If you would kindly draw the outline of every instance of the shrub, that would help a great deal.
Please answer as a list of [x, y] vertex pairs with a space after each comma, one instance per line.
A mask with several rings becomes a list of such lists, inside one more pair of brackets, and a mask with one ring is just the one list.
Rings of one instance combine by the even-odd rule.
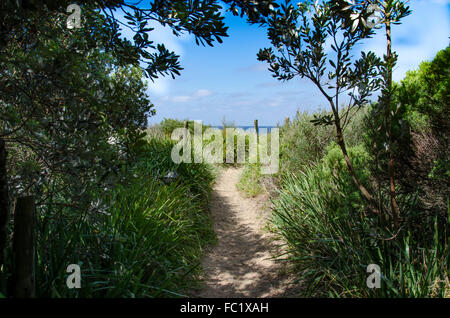
[[[320, 160], [323, 164], [319, 167], [323, 170], [324, 175], [327, 180], [336, 179], [341, 180], [343, 187], [345, 184], [347, 196], [345, 197], [345, 201], [353, 205], [361, 200], [360, 192], [353, 182], [349, 173], [348, 173], [346, 164], [341, 149], [336, 143], [332, 142], [327, 148], [327, 154]], [[370, 171], [368, 167], [371, 161], [372, 160], [362, 144], [357, 146], [348, 148], [348, 153], [354, 167], [356, 175], [361, 182], [366, 185], [369, 185], [370, 177]]]
[[[312, 114], [297, 112], [295, 118], [281, 127], [280, 134], [281, 172], [293, 172], [304, 171], [305, 168], [318, 162], [327, 152], [327, 147], [337, 138], [334, 126], [317, 126], [312, 122], [316, 117], [320, 117], [330, 112], [322, 111]], [[365, 128], [364, 123], [364, 111], [360, 110], [359, 112], [352, 111], [350, 115], [352, 119], [346, 127], [344, 134], [348, 147], [355, 146], [362, 142]]]
[[263, 189], [260, 183], [261, 175], [261, 168], [260, 164], [256, 163], [254, 164], [247, 164], [244, 169], [237, 184], [237, 189], [247, 197], [253, 197], [261, 193]]
[[[449, 253], [446, 232], [440, 232], [436, 226], [434, 233], [434, 238], [431, 242], [412, 234], [406, 228], [398, 233], [390, 233], [381, 223], [378, 217], [367, 213], [362, 200], [353, 195], [354, 189], [350, 186], [344, 173], [329, 173], [342, 163], [332, 147], [324, 160], [315, 167], [308, 167], [298, 174], [284, 175], [278, 198], [274, 200], [273, 221], [282, 236], [286, 241], [290, 250], [288, 257], [296, 266], [300, 280], [304, 280], [306, 296], [359, 297], [414, 297], [443, 296], [448, 292], [448, 269]], [[381, 289], [373, 290], [366, 287], [367, 274], [366, 269], [368, 264], [377, 264], [381, 267], [382, 281]], [[414, 200], [406, 199], [402, 201], [402, 214], [407, 215], [414, 213]]]
[[[282, 175], [278, 198], [274, 199], [273, 222], [288, 244], [290, 251], [287, 258], [297, 265], [298, 275], [304, 280], [306, 296], [365, 297], [448, 297], [450, 292], [449, 275], [449, 221], [450, 205], [448, 199], [449, 168], [448, 161], [448, 55], [450, 51], [448, 47], [431, 62], [423, 62], [418, 71], [409, 72], [402, 82], [395, 85], [392, 107], [392, 150], [394, 157], [397, 187], [396, 199], [400, 208], [401, 226], [393, 232], [390, 224], [386, 222], [389, 204], [386, 137], [383, 117], [377, 116], [376, 107], [369, 107], [367, 112], [358, 112], [345, 131], [349, 146], [348, 151], [358, 177], [367, 188], [376, 186], [377, 198], [381, 207], [383, 218], [368, 212], [365, 205], [346, 170], [341, 151], [331, 140], [322, 138], [333, 134], [324, 127], [313, 127], [309, 122], [309, 115], [301, 114], [302, 125], [286, 125], [284, 131], [283, 156], [285, 171]], [[382, 284], [381, 289], [372, 290], [366, 287], [366, 267], [370, 264], [380, 265]]]
[[[423, 62], [417, 70], [409, 71], [404, 79], [394, 85], [394, 94], [391, 106], [392, 112], [391, 122], [392, 140], [391, 146], [392, 150], [397, 191], [400, 195], [411, 194], [417, 195], [417, 203], [415, 207], [415, 213], [407, 219], [409, 228], [415, 228], [411, 233], [427, 233], [428, 241], [433, 239], [433, 219], [437, 217], [439, 229], [442, 232], [447, 225], [447, 210], [448, 190], [450, 183], [450, 171], [448, 145], [449, 136], [448, 117], [448, 100], [449, 90], [448, 79], [450, 46], [439, 52], [433, 60]], [[365, 146], [371, 154], [373, 161], [370, 165], [371, 174], [380, 191], [387, 191], [389, 187], [389, 172], [387, 168], [389, 159], [389, 154], [387, 150], [384, 119], [375, 112], [367, 113]]]
[[281, 172], [296, 171], [302, 171], [308, 166], [318, 161], [326, 153], [326, 148], [334, 138], [333, 127], [315, 126], [311, 121], [314, 117], [305, 112], [303, 113], [297, 112], [295, 118], [287, 125], [282, 126], [280, 132], [280, 160]]
[[[37, 261], [36, 282], [37, 297], [180, 297], [190, 288], [197, 283], [196, 277], [200, 269], [200, 257], [204, 245], [215, 240], [208, 213], [205, 208], [213, 180], [212, 169], [205, 164], [177, 165], [171, 161], [170, 154], [174, 141], [158, 139], [151, 139], [141, 143], [133, 165], [123, 168], [121, 181], [109, 192], [105, 192], [100, 189], [89, 195], [93, 198], [90, 209], [80, 210], [71, 204], [49, 204], [45, 206], [38, 206], [37, 239]], [[66, 269], [69, 264], [79, 264], [81, 268], [81, 289], [70, 290], [66, 286]], [[169, 180], [165, 177], [169, 171], [175, 172], [176, 179]], [[64, 198], [55, 198], [53, 202], [64, 202]]]
[[[170, 137], [173, 131], [177, 128], [184, 128], [184, 121], [188, 121], [188, 128], [192, 138], [194, 131], [194, 122], [193, 120], [180, 120], [164, 118], [161, 122], [157, 127], [164, 133], [166, 137]], [[207, 125], [206, 125], [202, 123], [202, 132], [203, 132], [208, 128], [211, 126]]]

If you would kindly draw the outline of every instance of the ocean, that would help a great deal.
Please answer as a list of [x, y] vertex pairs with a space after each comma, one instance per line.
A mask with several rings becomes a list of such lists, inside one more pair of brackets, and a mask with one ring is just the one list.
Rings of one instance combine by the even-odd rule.
[[[277, 128], [277, 126], [258, 126], [259, 131], [260, 130], [264, 128], [267, 129], [267, 132], [270, 132], [272, 128]], [[253, 126], [235, 126], [236, 128], [240, 128], [244, 130], [250, 129], [255, 127]], [[211, 126], [211, 127], [219, 129], [223, 129], [223, 126]]]

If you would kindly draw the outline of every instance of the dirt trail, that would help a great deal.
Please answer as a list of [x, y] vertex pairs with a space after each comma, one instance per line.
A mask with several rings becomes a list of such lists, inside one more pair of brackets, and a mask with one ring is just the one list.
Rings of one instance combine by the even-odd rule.
[[262, 229], [265, 225], [268, 211], [264, 206], [268, 199], [261, 197], [257, 198], [243, 198], [236, 188], [242, 168], [228, 168], [222, 172], [214, 188], [214, 192], [210, 203], [210, 207], [214, 222], [214, 229], [217, 235], [218, 243], [210, 247], [205, 256], [202, 264], [205, 273], [204, 282], [204, 288], [194, 293], [194, 297], [297, 297], [299, 290], [298, 284], [294, 284], [295, 278], [287, 274], [286, 263], [274, 261], [273, 256], [279, 254], [281, 242], [274, 240], [273, 235]]

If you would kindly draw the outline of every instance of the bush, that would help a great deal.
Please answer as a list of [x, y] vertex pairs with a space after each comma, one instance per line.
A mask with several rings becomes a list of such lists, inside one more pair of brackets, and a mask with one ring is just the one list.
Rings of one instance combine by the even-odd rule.
[[[288, 122], [281, 127], [280, 134], [281, 172], [294, 172], [303, 171], [307, 167], [316, 164], [327, 152], [327, 148], [332, 142], [336, 141], [336, 134], [334, 126], [316, 126], [312, 121], [316, 117], [322, 116], [330, 112], [320, 111], [317, 113], [309, 114], [305, 112], [301, 113], [298, 111], [292, 123]], [[344, 136], [348, 147], [355, 146], [361, 143], [363, 139], [365, 127], [364, 126], [364, 116], [365, 112], [360, 110], [359, 112], [352, 111], [351, 114], [352, 119], [344, 131]]]
[[[94, 198], [92, 210], [78, 210], [74, 205], [48, 205], [38, 208], [37, 241], [36, 252], [37, 256], [36, 287], [38, 297], [179, 297], [197, 283], [196, 277], [200, 269], [200, 258], [203, 247], [215, 239], [206, 208], [206, 204], [213, 180], [212, 169], [204, 164], [174, 164], [169, 157], [174, 144], [171, 140], [151, 139], [140, 144], [134, 165], [124, 168], [122, 181], [110, 192], [104, 192], [100, 189], [90, 196]], [[81, 268], [81, 289], [70, 290], [66, 286], [66, 269], [69, 264], [79, 264]], [[168, 172], [174, 172], [176, 177], [171, 180], [165, 178]]]
[[[327, 180], [336, 179], [341, 180], [343, 187], [345, 184], [347, 196], [343, 199], [350, 204], [356, 204], [363, 199], [358, 188], [354, 184], [353, 180], [348, 172], [344, 157], [340, 148], [336, 143], [332, 142], [327, 148], [327, 153], [321, 160], [322, 165], [319, 166], [323, 171], [324, 175]], [[370, 179], [370, 174], [369, 165], [372, 160], [362, 144], [354, 147], [349, 147], [347, 150], [355, 170], [355, 174], [362, 183], [368, 187]]]
[[[378, 217], [367, 212], [361, 199], [354, 195], [355, 190], [340, 168], [341, 162], [337, 151], [332, 147], [322, 162], [315, 167], [308, 167], [296, 175], [292, 174], [284, 176], [278, 198], [274, 200], [273, 221], [283, 238], [287, 241], [290, 251], [288, 258], [296, 265], [299, 277], [304, 280], [306, 296], [357, 297], [413, 297], [444, 296], [448, 291], [448, 269], [449, 253], [446, 232], [440, 232], [436, 226], [432, 242], [415, 237], [406, 229], [398, 233], [390, 233], [382, 224]], [[381, 267], [382, 281], [381, 289], [373, 290], [366, 287], [367, 274], [366, 269], [368, 264], [377, 264]], [[414, 211], [414, 200], [406, 199], [402, 201], [402, 212], [406, 217]], [[365, 161], [354, 161], [354, 166], [363, 165]], [[353, 152], [362, 151], [356, 147]]]
[[[192, 138], [194, 131], [194, 122], [193, 120], [180, 120], [164, 118], [159, 125], [154, 125], [163, 132], [165, 136], [170, 138], [171, 135], [173, 131], [177, 128], [184, 128], [184, 121], [188, 121], [188, 128]], [[204, 125], [202, 122], [202, 132], [204, 132], [207, 128], [211, 127], [208, 125]]]
[[[433, 165], [427, 167], [427, 173], [431, 173], [433, 178], [438, 179], [445, 184], [447, 188], [450, 186], [450, 173], [448, 145], [450, 128], [448, 121], [449, 113], [450, 80], [448, 75], [450, 71], [450, 45], [446, 49], [439, 51], [435, 57], [431, 62], [427, 61], [421, 63], [418, 70], [409, 71], [404, 79], [396, 85], [395, 101], [399, 106], [402, 111], [402, 116], [400, 120], [407, 121], [413, 130], [413, 135], [408, 141], [414, 147], [418, 140], [414, 140], [414, 135], [424, 135], [436, 141], [434, 145], [430, 145], [426, 152], [437, 154]], [[410, 154], [408, 160], [413, 159]], [[446, 202], [441, 199], [441, 203]]]
[[314, 117], [305, 112], [303, 113], [298, 112], [292, 122], [281, 127], [280, 134], [280, 160], [281, 172], [287, 172], [302, 171], [308, 166], [317, 162], [326, 152], [326, 148], [334, 138], [333, 127], [315, 126], [311, 121]]
[[[332, 142], [334, 134], [330, 127], [316, 127], [309, 122], [312, 116], [298, 113], [294, 123], [283, 127], [282, 166], [281, 185], [273, 209], [273, 221], [282, 237], [286, 240], [290, 250], [286, 257], [297, 266], [299, 278], [304, 279], [306, 296], [361, 297], [450, 297], [449, 268], [449, 220], [450, 206], [448, 198], [449, 171], [448, 158], [448, 55], [450, 51], [448, 47], [431, 62], [423, 62], [418, 71], [409, 72], [404, 80], [394, 86], [391, 121], [396, 184], [396, 199], [400, 209], [401, 220], [399, 229], [393, 230], [389, 221], [389, 180], [387, 165], [388, 157], [384, 119], [375, 103], [367, 111], [354, 114], [344, 133], [350, 159], [359, 180], [375, 195], [380, 207], [382, 218], [370, 212], [349, 175], [340, 149]], [[382, 284], [381, 289], [372, 290], [366, 287], [366, 269], [369, 264], [380, 265]]]
[[261, 165], [257, 163], [253, 164], [247, 164], [244, 169], [241, 175], [237, 184], [237, 189], [247, 197], [253, 197], [261, 193], [263, 189], [260, 183], [261, 175], [260, 170], [261, 172]]
[[450, 80], [448, 74], [450, 67], [450, 45], [445, 49], [439, 51], [433, 60], [422, 62], [417, 70], [409, 71], [404, 79], [400, 83], [396, 84], [395, 101], [402, 107], [406, 109], [405, 117], [412, 125], [416, 130], [431, 127], [435, 130], [448, 131], [448, 117], [449, 113], [448, 106], [448, 101], [450, 94]]
[[[423, 62], [417, 70], [409, 71], [404, 79], [394, 85], [393, 101], [391, 105], [392, 115], [391, 119], [392, 139], [391, 149], [393, 157], [396, 191], [400, 196], [408, 194], [417, 196], [415, 213], [410, 215], [407, 226], [411, 229], [412, 233], [426, 233], [429, 241], [433, 239], [433, 222], [437, 216], [439, 231], [444, 231], [447, 226], [447, 203], [450, 183], [449, 146], [448, 105], [449, 85], [448, 80], [450, 46], [439, 52], [433, 60]], [[389, 186], [389, 172], [388, 168], [389, 154], [387, 150], [384, 116], [377, 111], [377, 106], [373, 105], [373, 111], [367, 114], [365, 138], [364, 142], [371, 155], [373, 161], [370, 165], [371, 175], [381, 192], [387, 193]]]

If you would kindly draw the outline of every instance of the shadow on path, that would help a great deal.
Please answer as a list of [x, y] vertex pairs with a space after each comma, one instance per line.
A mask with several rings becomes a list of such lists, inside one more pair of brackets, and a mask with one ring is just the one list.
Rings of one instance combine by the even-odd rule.
[[205, 274], [203, 289], [191, 293], [196, 297], [296, 297], [300, 291], [299, 283], [295, 283], [295, 277], [287, 273], [286, 263], [275, 261], [273, 257], [281, 253], [281, 242], [275, 240], [271, 234], [261, 231], [265, 223], [265, 218], [262, 212], [264, 203], [260, 200], [252, 198], [243, 198], [235, 187], [242, 169], [230, 168], [224, 171], [214, 187], [214, 192], [210, 202], [210, 209], [213, 216], [214, 227], [218, 240], [217, 244], [208, 249], [202, 263]]

